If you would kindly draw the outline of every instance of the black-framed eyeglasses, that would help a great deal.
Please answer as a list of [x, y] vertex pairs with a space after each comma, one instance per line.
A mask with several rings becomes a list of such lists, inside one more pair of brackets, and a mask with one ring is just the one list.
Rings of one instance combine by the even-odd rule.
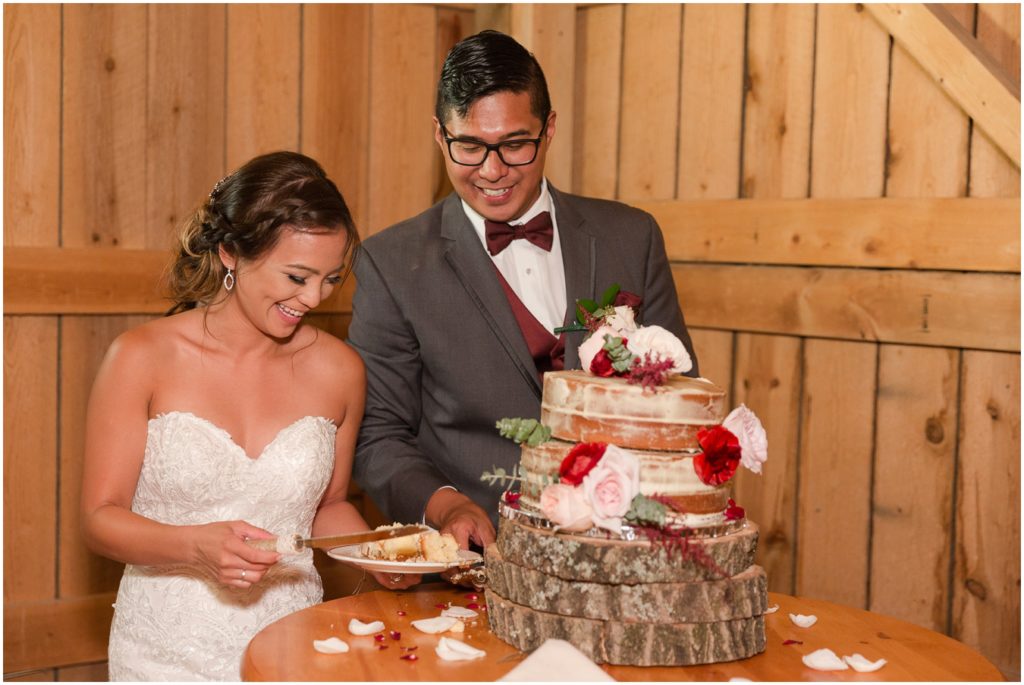
[[452, 138], [442, 123], [441, 128], [448, 150], [450, 158], [454, 163], [465, 166], [479, 166], [485, 163], [488, 156], [493, 150], [505, 166], [522, 166], [530, 164], [535, 160], [547, 126], [546, 120], [537, 138], [523, 139], [512, 139], [493, 144], [470, 138]]

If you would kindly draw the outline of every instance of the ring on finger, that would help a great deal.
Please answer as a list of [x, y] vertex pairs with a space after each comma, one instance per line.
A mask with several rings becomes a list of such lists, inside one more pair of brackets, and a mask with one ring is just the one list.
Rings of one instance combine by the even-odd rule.
[[246, 576], [246, 571], [247, 570], [243, 569], [241, 571], [241, 580], [245, 580]]

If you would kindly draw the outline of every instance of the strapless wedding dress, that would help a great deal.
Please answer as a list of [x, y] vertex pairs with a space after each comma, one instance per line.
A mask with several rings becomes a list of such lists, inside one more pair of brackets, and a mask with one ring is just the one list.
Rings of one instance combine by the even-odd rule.
[[[280, 536], [299, 533], [308, 538], [317, 506], [333, 473], [335, 426], [328, 418], [307, 416], [284, 428], [256, 459], [251, 459], [227, 432], [204, 419], [185, 412], [170, 412], [149, 420], [145, 455], [132, 507], [136, 513], [166, 524], [189, 525], [241, 519]], [[257, 584], [246, 590], [228, 588], [197, 570], [179, 566], [126, 566], [117, 596], [109, 646], [109, 674], [111, 680], [240, 680], [241, 657], [250, 639], [265, 626], [290, 613], [323, 601], [321, 580], [312, 563], [312, 551], [284, 556]]]

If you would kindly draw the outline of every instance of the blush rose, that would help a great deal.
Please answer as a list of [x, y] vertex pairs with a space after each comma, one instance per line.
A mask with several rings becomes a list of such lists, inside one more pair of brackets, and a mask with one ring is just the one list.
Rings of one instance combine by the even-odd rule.
[[741, 450], [741, 464], [755, 473], [762, 473], [762, 465], [767, 461], [767, 442], [766, 433], [758, 417], [748, 408], [743, 403], [730, 413], [723, 422], [723, 426], [737, 437]]
[[540, 502], [541, 512], [560, 529], [572, 532], [581, 532], [593, 527], [592, 511], [581, 488], [561, 483], [546, 486], [541, 493]]
[[593, 512], [592, 518], [595, 525], [615, 533], [621, 532], [622, 518], [630, 508], [633, 499], [639, 492], [639, 461], [632, 455], [613, 445], [609, 445], [605, 451], [603, 458], [584, 478], [581, 486]]

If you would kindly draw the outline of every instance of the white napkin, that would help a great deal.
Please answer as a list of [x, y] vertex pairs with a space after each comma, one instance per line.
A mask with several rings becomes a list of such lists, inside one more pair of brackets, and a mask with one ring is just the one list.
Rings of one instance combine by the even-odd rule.
[[584, 654], [568, 642], [558, 639], [548, 639], [515, 668], [498, 680], [512, 682], [585, 682], [599, 681], [603, 682], [614, 681], [612, 677], [595, 664]]

